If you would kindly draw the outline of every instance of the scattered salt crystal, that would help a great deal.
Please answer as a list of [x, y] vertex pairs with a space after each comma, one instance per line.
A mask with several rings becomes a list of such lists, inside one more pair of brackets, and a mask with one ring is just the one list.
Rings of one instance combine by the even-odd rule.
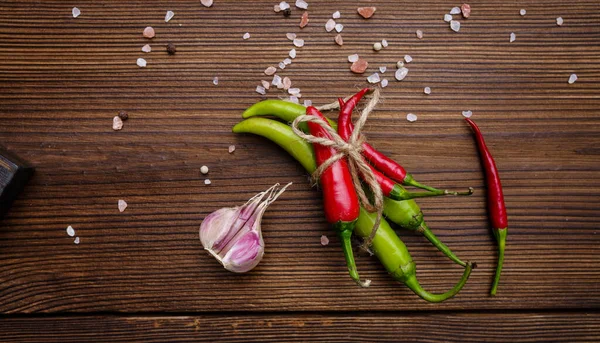
[[380, 82], [380, 77], [378, 73], [375, 73], [371, 75], [367, 78], [368, 83], [369, 82], [374, 84]]
[[72, 14], [73, 18], [77, 18], [81, 13], [79, 9], [77, 7], [73, 7], [72, 12]]
[[281, 2], [280, 2], [279, 6], [281, 10], [286, 10], [286, 9], [290, 8], [290, 6], [287, 2], [283, 1]]
[[201, 173], [205, 175], [209, 172], [209, 168], [205, 165], [203, 165], [200, 169]]
[[376, 42], [375, 44], [374, 42], [373, 49], [376, 51], [380, 51], [382, 48], [382, 44], [380, 42]]
[[388, 41], [385, 39], [384, 39], [381, 41], [382, 47], [388, 47]]
[[389, 81], [387, 80], [389, 79], [385, 79], [381, 80], [381, 87], [383, 88], [387, 87]]
[[404, 67], [404, 62], [402, 61], [398, 61], [396, 65], [399, 69]]
[[265, 95], [266, 93], [265, 88], [261, 86], [257, 86], [256, 88], [256, 92], [262, 95]]
[[330, 19], [326, 22], [325, 27], [325, 28], [327, 32], [331, 32], [335, 27], [336, 26], [336, 22], [332, 19]]
[[150, 39], [154, 37], [155, 35], [155, 31], [152, 27], [148, 26], [143, 31], [143, 36], [146, 38]]
[[349, 55], [348, 58], [348, 62], [352, 63], [357, 61], [359, 58], [358, 54], [352, 54], [354, 55]]
[[332, 18], [334, 19], [338, 19], [342, 16], [341, 15], [340, 11], [337, 11], [333, 13]]
[[296, 33], [286, 33], [286, 37], [291, 41], [293, 41], [296, 37]]
[[284, 77], [282, 82], [283, 86], [284, 89], [286, 90], [290, 88], [292, 84], [292, 83], [289, 77]]
[[303, 47], [304, 45], [304, 41], [303, 39], [299, 39], [297, 38], [293, 40], [293, 42], [294, 46], [299, 47]]
[[300, 89], [298, 88], [289, 88], [288, 90], [288, 94], [292, 95], [296, 95], [300, 93]]
[[357, 61], [353, 62], [350, 68], [350, 70], [354, 73], [361, 74], [365, 72], [368, 67], [368, 63], [366, 60], [362, 59], [359, 58]]
[[562, 17], [558, 17], [557, 19], [556, 17], [556, 23], [558, 26], [562, 26], [564, 21]]
[[459, 32], [460, 28], [460, 23], [459, 21], [451, 20], [450, 23], [450, 27], [453, 31], [458, 32]]
[[246, 40], [250, 38], [250, 34], [247, 32], [243, 35], [243, 39]]
[[289, 101], [294, 103], [299, 104], [299, 100], [297, 96], [290, 96], [289, 99]]
[[329, 240], [327, 236], [326, 235], [322, 235], [320, 239], [321, 245], [326, 246], [329, 244]]
[[417, 120], [417, 116], [416, 115], [412, 113], [408, 113], [406, 116], [406, 119], [410, 122], [415, 122]]
[[218, 77], [215, 76], [213, 79], [213, 83], [214, 85], [218, 85], [219, 81]]
[[278, 13], [282, 10], [281, 9], [279, 4], [275, 5], [274, 6], [274, 12]]
[[206, 7], [211, 7], [213, 4], [213, 0], [201, 0], [201, 4]]
[[471, 9], [470, 5], [465, 3], [464, 2], [461, 6], [461, 11], [464, 18], [468, 18], [470, 17]]
[[413, 60], [411, 56], [409, 55], [405, 55], [404, 58], [405, 62], [408, 63], [409, 63]]
[[386, 72], [387, 68], [386, 66], [381, 66], [380, 65], [379, 70], [382, 74]]
[[151, 51], [151, 46], [148, 44], [147, 44], [143, 46], [141, 50], [146, 53], [150, 53]]
[[296, 57], [296, 49], [291, 49], [289, 53], [289, 55], [292, 59]]
[[236, 148], [235, 145], [231, 145], [228, 147], [228, 151], [230, 154], [234, 152]]
[[292, 60], [289, 58], [287, 58], [283, 60], [283, 63], [286, 65], [288, 65], [292, 63]]
[[526, 9], [521, 9], [519, 13], [520, 13], [521, 16], [525, 16], [526, 14]]
[[424, 89], [424, 93], [428, 95], [431, 94], [431, 88], [429, 87], [425, 87]]
[[281, 70], [285, 69], [286, 64], [284, 62], [280, 62], [278, 65], [280, 69], [283, 69]]
[[515, 41], [516, 40], [516, 36], [515, 33], [511, 33], [510, 35], [510, 39], [509, 40], [511, 43]]
[[304, 12], [301, 17], [301, 20], [299, 26], [301, 28], [303, 28], [307, 26], [309, 22], [308, 13], [309, 12]]
[[422, 39], [423, 37], [423, 31], [421, 30], [417, 30], [416, 33], [416, 35], [418, 39]]
[[265, 80], [261, 80], [261, 83], [263, 87], [267, 90], [270, 88], [270, 84], [269, 82]]
[[282, 82], [282, 80], [280, 76], [278, 75], [274, 75], [273, 80], [271, 82], [272, 85], [277, 86], [281, 84]]
[[339, 46], [343, 46], [343, 39], [341, 35], [342, 34], [337, 34], [334, 39], [335, 43], [339, 45]]
[[359, 7], [361, 8], [357, 8], [357, 12], [364, 18], [367, 19], [371, 17], [372, 17], [376, 10], [376, 7]]
[[569, 84], [573, 84], [578, 78], [576, 74], [571, 74], [568, 80], [568, 82]]
[[310, 100], [304, 100], [303, 104], [305, 107], [312, 106], [312, 101]]
[[401, 81], [406, 77], [409, 71], [407, 68], [403, 67], [402, 67], [395, 72], [395, 76], [396, 80]]
[[339, 23], [335, 25], [335, 30], [339, 33], [343, 30], [344, 26], [341, 24]]
[[169, 11], [166, 12], [165, 18], [165, 22], [169, 22], [174, 16], [174, 12], [169, 10]]
[[275, 73], [277, 70], [275, 67], [271, 66], [269, 66], [269, 67], [265, 69], [264, 74], [269, 75], [269, 76], [275, 74]]
[[472, 111], [470, 110], [466, 110], [468, 111], [462, 111], [462, 115], [467, 118], [470, 118], [472, 115]]
[[452, 16], [453, 15], [447, 14], [444, 15], [444, 20], [445, 22], [449, 22], [453, 19]]
[[126, 201], [122, 200], [118, 200], [118, 208], [119, 212], [124, 212], [128, 205]]
[[113, 124], [112, 126], [113, 130], [118, 131], [122, 129], [123, 127], [123, 123], [122, 119], [119, 116], [115, 116], [113, 119]]
[[205, 185], [211, 185], [211, 180], [209, 179], [205, 179], [204, 182]]
[[459, 14], [461, 13], [461, 9], [458, 7], [453, 7], [450, 11], [449, 13], [452, 14]]
[[308, 7], [308, 3], [306, 1], [302, 0], [297, 0], [295, 4], [295, 6], [301, 9], [307, 9]]
[[78, 237], [77, 236], [74, 240], [74, 244], [79, 244], [80, 242], [80, 238]]
[[66, 230], [67, 234], [71, 237], [73, 237], [75, 235], [75, 231], [72, 226], [68, 226]]

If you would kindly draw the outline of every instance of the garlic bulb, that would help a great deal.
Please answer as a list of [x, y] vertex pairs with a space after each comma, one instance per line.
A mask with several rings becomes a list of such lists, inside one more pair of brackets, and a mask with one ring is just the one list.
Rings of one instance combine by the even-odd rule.
[[208, 215], [203, 221], [200, 227], [200, 239], [203, 246], [210, 253], [229, 271], [240, 273], [246, 272], [254, 268], [262, 259], [264, 252], [264, 242], [262, 237], [261, 224], [262, 217], [268, 206], [278, 198], [292, 183], [288, 184], [278, 191], [279, 182], [265, 191], [257, 194], [241, 206], [230, 208], [222, 208]]

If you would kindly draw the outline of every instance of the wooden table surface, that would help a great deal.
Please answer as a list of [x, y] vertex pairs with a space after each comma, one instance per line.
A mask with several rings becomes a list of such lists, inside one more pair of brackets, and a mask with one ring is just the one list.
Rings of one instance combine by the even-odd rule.
[[[419, 2], [375, 1], [309, 1], [310, 24], [302, 30], [298, 26], [302, 11], [293, 6], [290, 19], [272, 11], [276, 1], [216, 1], [212, 8], [204, 8], [199, 1], [1, 1], [0, 11], [0, 143], [36, 167], [36, 174], [0, 224], [0, 341], [28, 341], [299, 341], [462, 341], [599, 341], [600, 328], [600, 234], [600, 6], [596, 0], [566, 1], [475, 1], [471, 16], [455, 34], [441, 18], [457, 3], [438, 0]], [[371, 288], [359, 289], [348, 277], [338, 242], [323, 218], [321, 195], [298, 164], [281, 149], [261, 137], [230, 133], [244, 109], [263, 98], [253, 90], [265, 76], [263, 70], [284, 60], [292, 46], [285, 33], [294, 32], [306, 42], [291, 65], [277, 74], [289, 77], [305, 98], [323, 105], [366, 85], [366, 77], [384, 65], [389, 83], [365, 130], [371, 143], [400, 162], [422, 182], [446, 188], [476, 188], [472, 197], [418, 200], [433, 231], [461, 257], [479, 263], [460, 295], [442, 304], [428, 304], [389, 277], [375, 258], [360, 254], [357, 263], [362, 276], [373, 281]], [[258, 268], [241, 276], [228, 272], [203, 250], [197, 235], [202, 218], [218, 208], [237, 205], [276, 182], [294, 184], [266, 213], [262, 224], [267, 253]], [[505, 268], [497, 297], [488, 296], [497, 256], [486, 213], [484, 180], [472, 136], [460, 113], [471, 109], [495, 156], [503, 181], [510, 226]], [[428, 290], [439, 292], [450, 287], [460, 278], [461, 268], [448, 261], [420, 235], [402, 231], [401, 235], [418, 266], [418, 278]], [[323, 25], [335, 10], [342, 12], [344, 46], [337, 46]], [[351, 74], [346, 57], [356, 52], [371, 63], [365, 75]], [[408, 53], [413, 57], [406, 80], [394, 81], [395, 63]], [[122, 109], [131, 115], [121, 131], [112, 131], [112, 118]], [[357, 5], [376, 5], [377, 13], [367, 21], [356, 14]], [[154, 26], [157, 36], [150, 41], [141, 36], [145, 26]], [[209, 165], [212, 184], [206, 187], [200, 166]], [[64, 230], [71, 224], [81, 241], [77, 246]], [[374, 53], [372, 43], [384, 38], [390, 46]], [[164, 49], [168, 41], [175, 44], [178, 52], [170, 57]], [[116, 207], [120, 198], [130, 205], [122, 214]], [[284, 97], [283, 91], [269, 90], [266, 98]], [[146, 69], [135, 66], [139, 56], [149, 61]], [[176, 12], [169, 24], [163, 20], [167, 9]], [[406, 113], [417, 113], [419, 121], [408, 123]], [[83, 14], [74, 20], [71, 7], [78, 6]], [[147, 42], [154, 50], [147, 55], [140, 50]], [[566, 82], [573, 72], [580, 78], [573, 85]], [[323, 234], [330, 236], [329, 246], [319, 244]], [[417, 28], [425, 32], [422, 41], [414, 36]], [[562, 27], [555, 25], [558, 16], [565, 19]], [[425, 86], [432, 87], [431, 95], [422, 94]], [[516, 33], [516, 42], [509, 43], [510, 32]]]

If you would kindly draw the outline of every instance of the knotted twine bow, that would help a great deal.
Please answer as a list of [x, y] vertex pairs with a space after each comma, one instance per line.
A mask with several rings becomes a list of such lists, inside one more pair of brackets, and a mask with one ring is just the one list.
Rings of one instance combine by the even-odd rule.
[[[296, 118], [292, 124], [292, 127], [296, 135], [311, 143], [316, 143], [328, 147], [334, 147], [338, 152], [323, 163], [312, 173], [312, 181], [316, 184], [324, 171], [340, 159], [347, 158], [350, 171], [355, 189], [362, 205], [368, 212], [377, 212], [377, 217], [373, 228], [369, 236], [363, 244], [363, 248], [368, 249], [379, 227], [383, 209], [383, 196], [381, 188], [375, 177], [373, 172], [361, 154], [362, 146], [366, 137], [359, 135], [370, 113], [375, 107], [379, 101], [380, 92], [377, 88], [373, 93], [369, 102], [362, 112], [356, 123], [353, 131], [347, 142], [343, 140], [331, 126], [325, 121], [318, 117], [310, 115], [303, 115]], [[319, 125], [330, 134], [331, 139], [306, 134], [297, 127], [301, 122], [311, 122]], [[362, 188], [363, 187], [358, 174], [362, 175], [364, 180], [374, 195], [373, 204], [369, 199]], [[326, 105], [316, 108], [320, 110], [328, 110], [338, 108], [338, 102]]]

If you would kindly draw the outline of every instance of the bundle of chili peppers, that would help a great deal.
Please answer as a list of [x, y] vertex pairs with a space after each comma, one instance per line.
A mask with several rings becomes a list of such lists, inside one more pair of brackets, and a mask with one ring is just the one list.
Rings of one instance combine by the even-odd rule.
[[[446, 195], [470, 195], [473, 191], [471, 187], [468, 192], [452, 192], [435, 188], [419, 183], [400, 165], [365, 142], [362, 147], [362, 154], [370, 166], [385, 196], [383, 211], [384, 216], [373, 236], [371, 249], [395, 280], [402, 282], [422, 298], [431, 302], [441, 302], [457, 294], [466, 283], [475, 264], [462, 261], [444, 244], [436, 237], [423, 220], [423, 213], [413, 198]], [[326, 147], [316, 143], [310, 144], [296, 135], [288, 124], [301, 115], [317, 116], [327, 121], [338, 133], [341, 138], [347, 141], [354, 130], [351, 120], [352, 111], [369, 89], [363, 89], [346, 101], [340, 100], [340, 113], [337, 123], [325, 118], [315, 107], [307, 107], [279, 100], [265, 100], [250, 107], [243, 114], [243, 121], [234, 126], [233, 133], [253, 133], [264, 137], [274, 142], [283, 148], [305, 168], [307, 172], [312, 173], [329, 158], [338, 152], [333, 148]], [[343, 157], [331, 165], [321, 174], [320, 181], [323, 193], [325, 216], [340, 238], [350, 275], [354, 281], [368, 287], [368, 283], [360, 281], [354, 259], [350, 238], [353, 233], [362, 238], [371, 236], [376, 220], [376, 214], [367, 212], [358, 201], [347, 163]], [[407, 248], [387, 222], [389, 220], [402, 228], [419, 232], [451, 260], [465, 268], [463, 275], [458, 283], [445, 294], [433, 294], [426, 291], [419, 285], [416, 276], [416, 266]], [[503, 197], [500, 184], [490, 154], [485, 155], [485, 144], [474, 123], [468, 121], [474, 128], [489, 180], [497, 180], [496, 186], [490, 187], [490, 201]], [[496, 206], [496, 213], [501, 207], [505, 218], [493, 222], [500, 249], [499, 264], [492, 294], [495, 294], [501, 268], [506, 234], [506, 213], [503, 206]], [[315, 137], [330, 138], [322, 126], [310, 122], [301, 129], [308, 131]], [[409, 185], [426, 190], [426, 192], [409, 192], [401, 185]], [[277, 117], [285, 122], [264, 118], [267, 115]], [[490, 205], [490, 211], [494, 208]]]

